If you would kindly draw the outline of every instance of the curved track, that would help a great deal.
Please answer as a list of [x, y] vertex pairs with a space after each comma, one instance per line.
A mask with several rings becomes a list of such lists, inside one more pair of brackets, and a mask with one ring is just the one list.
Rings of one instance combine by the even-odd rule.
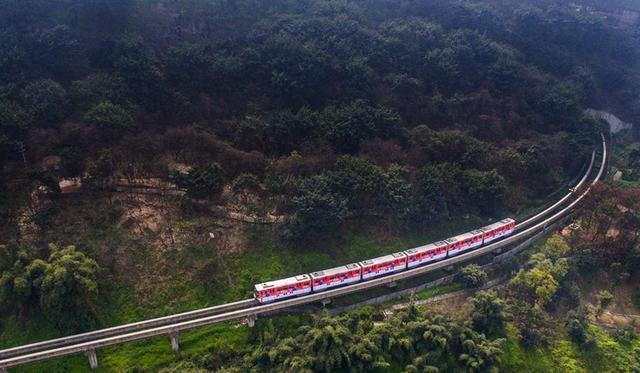
[[[595, 151], [593, 152], [591, 162], [586, 173], [577, 185], [564, 197], [548, 208], [516, 226], [517, 233], [498, 242], [425, 266], [407, 270], [394, 274], [319, 293], [313, 293], [303, 297], [288, 299], [270, 304], [258, 304], [253, 299], [249, 299], [231, 303], [119, 326], [8, 349], [0, 351], [0, 370], [46, 359], [78, 353], [86, 353], [93, 368], [97, 365], [95, 350], [100, 348], [161, 335], [169, 335], [177, 348], [177, 333], [215, 323], [232, 320], [247, 319], [252, 323], [259, 314], [268, 313], [322, 300], [347, 295], [434, 271], [481, 256], [501, 248], [506, 247], [544, 229], [550, 224], [568, 215], [571, 211], [589, 192], [594, 184], [598, 182], [604, 173], [607, 157], [607, 146], [602, 134], [602, 163], [598, 173], [589, 186], [582, 192], [582, 187], [586, 183], [595, 163]], [[548, 218], [544, 218], [574, 195], [579, 195], [576, 199]]]

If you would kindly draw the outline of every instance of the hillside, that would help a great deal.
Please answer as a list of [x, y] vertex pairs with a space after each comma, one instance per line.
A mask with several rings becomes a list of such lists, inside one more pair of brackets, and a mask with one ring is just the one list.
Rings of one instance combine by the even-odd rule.
[[[511, 216], [517, 218], [555, 199], [583, 171], [606, 126], [586, 109], [606, 111], [635, 125], [640, 114], [640, 24], [634, 2], [471, 0], [270, 0], [61, 0], [6, 0], [0, 8], [0, 348], [251, 297], [255, 283], [349, 263], [438, 240]], [[588, 341], [608, 339], [585, 303], [596, 306], [595, 292], [620, 283], [624, 291], [614, 293], [616, 306], [635, 299], [637, 237], [609, 236], [617, 224], [638, 232], [635, 204], [638, 161], [637, 126], [614, 135], [613, 175], [620, 171], [576, 216], [584, 231], [566, 239], [566, 251], [519, 262], [524, 274], [542, 265], [556, 288], [543, 300], [515, 278], [515, 285], [488, 297], [510, 309], [500, 326], [482, 329], [464, 309], [442, 319], [418, 309], [386, 319], [378, 309], [337, 317], [284, 316], [259, 324], [256, 332], [224, 324], [189, 340], [183, 361], [153, 349], [167, 341], [119, 348], [105, 356], [104, 370], [213, 370], [298, 371], [295, 364], [272, 358], [282, 348], [303, 359], [315, 329], [335, 328], [380, 345], [378, 323], [412, 325], [401, 333], [415, 333], [429, 323], [451, 331], [437, 349], [427, 343], [401, 352], [350, 344], [382, 357], [357, 368], [335, 361], [325, 364], [297, 361], [311, 371], [339, 369], [408, 371], [453, 370], [532, 370], [533, 366], [516, 364], [514, 356], [570, 346], [577, 366], [589, 370]], [[465, 336], [503, 357], [471, 369], [472, 361], [445, 357], [470, 353], [458, 340]], [[552, 339], [521, 346], [523, 320], [540, 316], [550, 323], [539, 327], [556, 330]], [[23, 370], [83, 371], [87, 364], [81, 356], [29, 366]], [[572, 263], [584, 247], [594, 251], [592, 267], [554, 269], [557, 261]], [[591, 332], [581, 344], [565, 336], [567, 314]], [[630, 356], [639, 340], [632, 335], [620, 354]], [[613, 243], [619, 246], [615, 256], [597, 251]], [[622, 265], [627, 278], [613, 280]], [[585, 275], [596, 267], [600, 272], [595, 280]], [[513, 303], [523, 297], [528, 305]]]

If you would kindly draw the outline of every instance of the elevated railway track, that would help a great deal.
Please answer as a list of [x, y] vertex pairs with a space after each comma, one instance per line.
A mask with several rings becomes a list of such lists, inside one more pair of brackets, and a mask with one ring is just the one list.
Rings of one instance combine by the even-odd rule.
[[496, 251], [504, 249], [522, 241], [543, 230], [551, 224], [569, 215], [578, 203], [586, 197], [592, 188], [603, 176], [607, 159], [607, 146], [604, 136], [602, 136], [601, 164], [595, 177], [589, 182], [596, 159], [596, 150], [592, 154], [590, 163], [584, 176], [566, 195], [549, 207], [517, 225], [514, 234], [502, 240], [474, 250], [424, 266], [411, 269], [382, 277], [296, 298], [287, 299], [269, 304], [260, 304], [253, 299], [248, 299], [235, 302], [133, 323], [6, 349], [0, 351], [0, 372], [6, 372], [9, 368], [48, 359], [82, 353], [88, 357], [91, 368], [96, 368], [98, 364], [96, 350], [101, 348], [163, 335], [169, 336], [173, 351], [179, 349], [178, 338], [179, 333], [219, 322], [238, 320], [246, 320], [251, 327], [259, 315], [273, 313], [306, 304], [344, 296], [447, 268]]

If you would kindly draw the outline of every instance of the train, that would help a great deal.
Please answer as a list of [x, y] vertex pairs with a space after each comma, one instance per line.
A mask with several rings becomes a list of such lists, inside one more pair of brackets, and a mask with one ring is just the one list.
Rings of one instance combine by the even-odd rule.
[[338, 267], [257, 284], [254, 287], [254, 298], [261, 303], [268, 303], [291, 297], [301, 296], [355, 283], [399, 272], [458, 255], [511, 235], [515, 231], [516, 221], [510, 217], [490, 225], [440, 241], [379, 257], [345, 265]]

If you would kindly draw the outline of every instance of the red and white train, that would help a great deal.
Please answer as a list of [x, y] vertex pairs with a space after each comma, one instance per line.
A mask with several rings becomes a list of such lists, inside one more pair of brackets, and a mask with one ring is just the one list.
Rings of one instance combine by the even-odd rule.
[[334, 268], [254, 285], [254, 298], [261, 303], [267, 303], [285, 298], [317, 292], [362, 281], [389, 274], [399, 272], [459, 254], [479, 247], [514, 233], [516, 223], [514, 219], [508, 218], [476, 230], [433, 243], [384, 256]]

